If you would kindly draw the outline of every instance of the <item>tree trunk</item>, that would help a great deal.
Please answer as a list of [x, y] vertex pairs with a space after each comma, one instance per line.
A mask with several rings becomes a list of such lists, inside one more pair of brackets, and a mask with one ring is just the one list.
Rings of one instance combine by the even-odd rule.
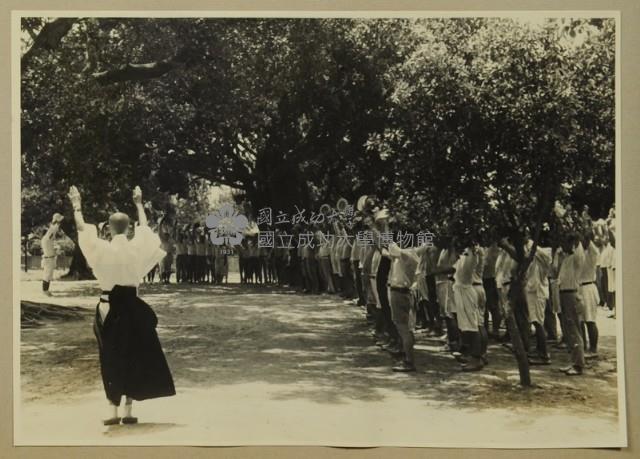
[[24, 258], [24, 264], [25, 262], [24, 271], [25, 273], [28, 272], [28, 266], [29, 258], [28, 254], [29, 252], [29, 248], [28, 241], [23, 244]]
[[509, 307], [505, 319], [508, 331], [511, 338], [513, 349], [518, 365], [520, 380], [520, 384], [525, 387], [531, 387], [530, 371], [528, 357], [528, 349], [525, 348], [525, 342], [520, 332], [525, 332], [518, 325], [516, 318], [516, 314], [523, 314], [526, 309], [526, 299], [524, 294], [523, 279], [513, 279], [509, 293]]
[[89, 266], [76, 241], [73, 241], [76, 243], [72, 257], [72, 259], [69, 270], [62, 278], [64, 279], [85, 280], [91, 280], [95, 279], [95, 278]]

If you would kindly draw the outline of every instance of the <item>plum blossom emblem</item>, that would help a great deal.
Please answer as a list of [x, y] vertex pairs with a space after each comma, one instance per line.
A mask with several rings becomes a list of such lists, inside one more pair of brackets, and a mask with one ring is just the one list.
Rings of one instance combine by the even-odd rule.
[[207, 217], [205, 222], [208, 229], [211, 242], [215, 245], [236, 245], [240, 244], [243, 238], [243, 232], [247, 227], [249, 222], [246, 216], [239, 213], [232, 204], [225, 204]]

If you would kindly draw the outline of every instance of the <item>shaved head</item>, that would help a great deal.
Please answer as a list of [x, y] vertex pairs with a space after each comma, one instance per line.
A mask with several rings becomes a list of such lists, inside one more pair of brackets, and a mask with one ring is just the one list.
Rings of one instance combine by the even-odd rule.
[[113, 236], [120, 234], [126, 234], [129, 224], [129, 217], [124, 213], [120, 212], [116, 212], [110, 216], [109, 221], [109, 228], [112, 235]]

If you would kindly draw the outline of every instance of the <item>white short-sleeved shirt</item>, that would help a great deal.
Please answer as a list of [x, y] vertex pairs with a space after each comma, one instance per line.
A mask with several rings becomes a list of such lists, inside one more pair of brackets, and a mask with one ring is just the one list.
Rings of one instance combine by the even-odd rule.
[[455, 271], [454, 276], [454, 285], [463, 286], [471, 286], [473, 282], [473, 276], [478, 260], [470, 249], [466, 249], [460, 256], [454, 265]]
[[561, 291], [564, 290], [577, 290], [580, 284], [580, 276], [585, 260], [585, 252], [581, 244], [578, 244], [572, 253], [565, 257], [560, 266], [558, 277], [558, 283]]
[[600, 254], [594, 242], [590, 241], [589, 245], [585, 251], [585, 258], [583, 266], [580, 275], [580, 283], [590, 282], [594, 282], [596, 279], [596, 274], [598, 258], [600, 258]]
[[137, 287], [142, 279], [152, 267], [162, 260], [166, 253], [161, 247], [161, 242], [158, 236], [147, 226], [137, 226], [134, 237], [130, 240], [123, 234], [114, 236], [110, 242], [98, 238], [95, 225], [85, 225], [83, 231], [78, 231], [80, 248], [99, 283], [102, 290], [109, 291], [116, 285]]
[[51, 227], [50, 227], [41, 240], [41, 246], [44, 257], [52, 257], [56, 255], [53, 237], [54, 233]]

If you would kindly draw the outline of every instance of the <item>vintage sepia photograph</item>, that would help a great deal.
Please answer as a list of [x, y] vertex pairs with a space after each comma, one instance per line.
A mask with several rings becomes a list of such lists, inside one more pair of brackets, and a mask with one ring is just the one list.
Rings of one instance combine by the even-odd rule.
[[626, 447], [627, 439], [620, 260], [620, 165], [619, 16], [618, 12], [326, 13], [13, 11], [12, 24], [14, 220], [14, 441], [16, 445], [289, 445], [513, 448]]

